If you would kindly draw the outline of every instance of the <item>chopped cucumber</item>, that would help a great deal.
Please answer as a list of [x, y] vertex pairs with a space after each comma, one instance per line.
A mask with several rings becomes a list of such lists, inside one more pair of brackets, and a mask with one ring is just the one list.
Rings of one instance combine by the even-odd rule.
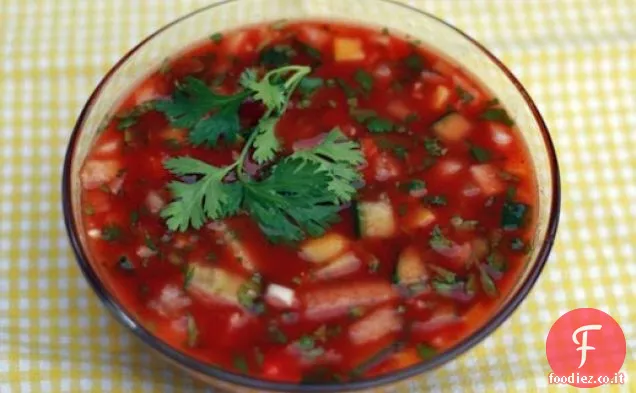
[[397, 231], [397, 227], [393, 208], [389, 199], [385, 197], [375, 201], [359, 201], [356, 205], [357, 230], [359, 237], [389, 238], [394, 236]]
[[471, 127], [471, 123], [460, 114], [453, 112], [444, 116], [435, 123], [434, 123], [432, 127], [437, 136], [444, 140], [454, 142], [460, 141], [466, 137]]
[[349, 247], [349, 239], [337, 233], [330, 233], [318, 238], [308, 240], [300, 247], [300, 255], [303, 259], [316, 264], [323, 264], [344, 253]]

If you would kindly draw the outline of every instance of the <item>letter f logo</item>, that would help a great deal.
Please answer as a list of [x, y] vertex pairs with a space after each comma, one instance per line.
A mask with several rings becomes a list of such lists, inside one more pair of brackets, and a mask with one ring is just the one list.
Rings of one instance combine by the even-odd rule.
[[[585, 364], [586, 360], [586, 354], [588, 350], [594, 350], [597, 348], [587, 345], [588, 331], [593, 330], [601, 330], [602, 325], [598, 324], [599, 325], [588, 325], [582, 326], [575, 330], [572, 335], [572, 339], [575, 344], [580, 345], [576, 350], [581, 352], [581, 361], [578, 367], [579, 369]], [[580, 343], [578, 339], [577, 335], [582, 332], [582, 339]]]

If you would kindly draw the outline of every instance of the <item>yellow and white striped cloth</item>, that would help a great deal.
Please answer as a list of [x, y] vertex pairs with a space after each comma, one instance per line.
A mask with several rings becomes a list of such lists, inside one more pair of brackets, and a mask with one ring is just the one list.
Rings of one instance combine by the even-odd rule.
[[[206, 0], [163, 1], [159, 0], [0, 0], [0, 234], [0, 393], [97, 392], [213, 392], [154, 357], [106, 312], [83, 278], [75, 262], [63, 228], [60, 198], [61, 165], [70, 132], [81, 108], [99, 79], [127, 50], [151, 32], [179, 16], [210, 2]], [[605, 387], [614, 391], [636, 391], [636, 209], [636, 0], [413, 0], [409, 3], [439, 16], [469, 33], [503, 59], [535, 99], [553, 135], [561, 164], [563, 193], [562, 220], [554, 251], [537, 285], [520, 308], [496, 333], [466, 355], [436, 371], [401, 385], [399, 392], [442, 391], [564, 391], [569, 389], [548, 385], [549, 366], [545, 356], [545, 338], [552, 323], [564, 312], [579, 307], [594, 307], [606, 311], [621, 324], [627, 339], [628, 355], [623, 369], [628, 375], [628, 385]]]

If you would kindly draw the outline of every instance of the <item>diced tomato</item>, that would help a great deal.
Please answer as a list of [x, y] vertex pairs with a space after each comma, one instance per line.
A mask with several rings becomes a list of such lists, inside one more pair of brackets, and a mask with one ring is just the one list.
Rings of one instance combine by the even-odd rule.
[[360, 139], [361, 148], [364, 155], [367, 160], [369, 160], [373, 158], [379, 153], [379, 149], [377, 145], [373, 139], [369, 137], [364, 137]]
[[284, 351], [279, 350], [275, 350], [265, 354], [261, 374], [261, 376], [265, 379], [273, 381], [296, 382], [300, 381], [302, 376], [298, 358]]

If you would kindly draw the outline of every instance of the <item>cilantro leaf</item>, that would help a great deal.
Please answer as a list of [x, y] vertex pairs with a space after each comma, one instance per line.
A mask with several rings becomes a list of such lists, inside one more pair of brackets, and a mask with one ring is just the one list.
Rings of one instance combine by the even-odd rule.
[[361, 180], [361, 176], [356, 167], [364, 163], [364, 158], [358, 144], [347, 139], [338, 128], [334, 128], [325, 138], [320, 144], [311, 149], [303, 150], [296, 152], [295, 157], [318, 164], [321, 171], [327, 172], [330, 179], [327, 189], [335, 195], [336, 201], [343, 202], [349, 201], [356, 191], [353, 185]]
[[239, 135], [240, 127], [238, 112], [241, 102], [236, 101], [230, 103], [213, 115], [198, 122], [191, 131], [189, 135], [189, 140], [195, 145], [200, 145], [205, 144], [210, 146], [214, 146], [218, 143], [218, 139], [222, 137], [228, 142], [232, 143], [236, 141]]
[[275, 127], [279, 118], [273, 117], [269, 117], [260, 121], [253, 132], [258, 133], [253, 142], [254, 150], [252, 157], [259, 164], [272, 160], [277, 152], [281, 149], [280, 143], [276, 137]]
[[430, 156], [435, 157], [439, 157], [444, 155], [448, 150], [442, 146], [440, 141], [436, 138], [424, 138], [424, 145], [425, 149]]
[[188, 157], [177, 157], [167, 161], [163, 164], [169, 171], [178, 176], [183, 176], [195, 174], [204, 176], [193, 184], [174, 181], [168, 185], [175, 199], [161, 211], [161, 216], [167, 220], [168, 229], [185, 231], [190, 225], [196, 229], [200, 228], [208, 218], [215, 220], [236, 214], [239, 209], [242, 197], [242, 188], [240, 183], [224, 183], [223, 179], [229, 172], [229, 167], [215, 167], [201, 161]]
[[272, 83], [269, 77], [266, 77], [259, 81], [257, 79], [257, 75], [254, 70], [248, 69], [242, 73], [240, 80], [240, 84], [253, 92], [253, 98], [261, 101], [270, 109], [277, 112], [282, 110], [286, 102], [285, 90], [282, 84], [276, 83]]
[[373, 133], [382, 133], [391, 132], [395, 128], [395, 124], [391, 120], [377, 116], [368, 119], [365, 124], [369, 131]]
[[303, 239], [306, 232], [313, 237], [322, 235], [331, 224], [337, 222], [339, 207], [333, 203], [333, 198], [329, 193], [325, 193], [330, 181], [328, 174], [320, 169], [318, 164], [289, 156], [281, 161], [273, 168], [271, 175], [261, 182], [249, 182], [244, 185], [245, 193], [244, 199], [245, 207], [251, 217], [257, 221], [260, 228], [267, 237], [274, 241], [297, 241]]
[[306, 96], [312, 94], [314, 91], [323, 86], [323, 79], [318, 77], [305, 77], [299, 82], [298, 89], [300, 93]]
[[478, 162], [482, 163], [490, 160], [492, 155], [490, 151], [485, 148], [473, 144], [469, 144], [469, 148], [471, 156]]
[[362, 69], [358, 69], [354, 74], [354, 78], [355, 80], [365, 92], [369, 93], [372, 90], [374, 82], [372, 75], [366, 71]]
[[275, 46], [266, 48], [262, 50], [259, 56], [259, 61], [263, 66], [268, 67], [279, 67], [287, 65], [291, 63], [291, 59], [297, 54], [294, 49], [287, 45], [275, 45]]
[[[192, 77], [187, 77], [184, 83], [178, 87], [171, 100], [156, 101], [155, 109], [165, 114], [173, 127], [193, 129], [189, 137], [193, 144], [198, 145], [205, 143], [215, 145], [219, 137], [223, 136], [230, 141], [235, 140], [240, 129], [238, 118], [238, 109], [242, 101], [248, 96], [250, 92], [246, 91], [227, 96], [218, 95], [211, 91], [203, 81]], [[206, 117], [210, 111], [218, 110], [214, 115]]]

